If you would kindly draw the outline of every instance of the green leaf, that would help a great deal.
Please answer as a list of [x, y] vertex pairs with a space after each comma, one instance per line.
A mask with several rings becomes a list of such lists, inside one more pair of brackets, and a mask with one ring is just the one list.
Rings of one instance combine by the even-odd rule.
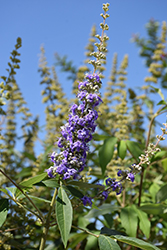
[[117, 239], [117, 240], [133, 246], [138, 247], [141, 249], [146, 250], [160, 250], [159, 248], [148, 243], [139, 239], [132, 237], [127, 237], [118, 235], [116, 236], [111, 236], [112, 238]]
[[93, 217], [98, 217], [98, 216], [106, 214], [111, 213], [114, 211], [117, 211], [121, 208], [118, 206], [114, 206], [110, 204], [104, 204], [97, 209], [91, 209], [89, 213], [85, 216], [86, 219], [95, 218]]
[[75, 188], [71, 186], [65, 186], [68, 191], [74, 196], [80, 198], [82, 198], [84, 196], [82, 192]]
[[75, 249], [76, 246], [85, 239], [88, 235], [87, 233], [76, 233], [72, 235], [70, 235], [69, 241], [70, 239], [70, 243], [68, 247], [70, 248], [68, 249]]
[[[98, 242], [97, 237], [94, 236], [89, 234], [87, 238], [86, 246], [85, 246], [84, 250], [90, 250], [94, 248], [95, 249], [99, 248], [98, 247]], [[99, 233], [97, 232], [92, 232], [95, 233]]]
[[9, 193], [8, 192], [5, 188], [0, 188], [0, 192], [1, 191], [6, 194], [6, 195], [10, 197]]
[[139, 210], [136, 206], [136, 210], [139, 218], [139, 227], [145, 235], [148, 239], [149, 238], [150, 232], [151, 223], [150, 222], [146, 213], [141, 210]]
[[100, 135], [96, 133], [93, 135], [93, 140], [98, 141], [104, 140], [110, 137], [107, 135]]
[[32, 177], [27, 180], [23, 181], [20, 183], [18, 184], [22, 187], [32, 187], [34, 184], [39, 182], [43, 180], [47, 175], [47, 173], [43, 173], [34, 177]]
[[23, 151], [23, 155], [30, 160], [35, 161], [36, 161], [36, 157], [34, 155], [29, 153], [25, 151], [24, 153]]
[[160, 96], [162, 100], [164, 100], [164, 96], [161, 90], [161, 89], [153, 87], [154, 86], [148, 85], [156, 91], [154, 92], [157, 92]]
[[81, 215], [80, 215], [78, 219], [78, 226], [83, 229], [86, 229], [87, 225], [91, 223], [90, 222], [89, 219], [85, 219], [85, 217]]
[[157, 193], [160, 188], [158, 184], [154, 182], [149, 188], [149, 193], [151, 194], [153, 202], [155, 202], [156, 193]]
[[12, 194], [14, 197], [17, 189], [16, 187], [6, 187], [7, 190], [12, 193]]
[[163, 167], [166, 172], [167, 172], [167, 158], [163, 159], [161, 162]]
[[134, 208], [132, 207], [126, 207], [121, 209], [121, 213], [120, 215], [122, 226], [125, 228], [126, 232], [128, 235], [133, 237], [136, 236], [137, 226], [138, 224], [138, 220], [136, 212]]
[[92, 184], [80, 181], [68, 181], [70, 182], [66, 182], [71, 185], [80, 187], [86, 189], [84, 190], [89, 190], [91, 188], [97, 188], [101, 190], [104, 190], [106, 188], [104, 186], [96, 185], [97, 184]]
[[43, 202], [50, 203], [50, 201], [42, 198], [30, 195], [29, 196], [30, 198], [40, 202]]
[[116, 137], [112, 137], [110, 138], [105, 140], [102, 146], [99, 151], [99, 162], [101, 167], [102, 173], [102, 175], [104, 175], [106, 168], [107, 164], [109, 163], [113, 156], [115, 145], [117, 143], [117, 139]]
[[137, 160], [138, 160], [138, 158], [143, 152], [140, 148], [139, 146], [140, 144], [134, 141], [127, 140], [126, 143], [128, 149], [132, 156]]
[[140, 209], [148, 214], [158, 215], [162, 214], [164, 209], [166, 209], [164, 208], [166, 207], [161, 204], [154, 204], [150, 203], [150, 204], [140, 206]]
[[[55, 248], [55, 244], [54, 243], [50, 243], [45, 249], [46, 250], [54, 250]], [[27, 249], [26, 248], [26, 250], [27, 250]]]
[[42, 181], [43, 184], [48, 187], [55, 187], [53, 188], [58, 187], [60, 186], [58, 182], [58, 180], [54, 179], [50, 179], [48, 180]]
[[108, 250], [121, 250], [119, 246], [114, 240], [107, 236], [101, 235], [98, 237], [98, 241], [100, 250], [105, 250], [103, 249]]
[[165, 150], [158, 152], [157, 152], [151, 160], [151, 162], [162, 160], [163, 157], [164, 159], [167, 155], [167, 151], [163, 151]]
[[108, 227], [105, 227], [101, 228], [100, 234], [104, 234], [108, 236], [115, 235], [125, 235], [126, 237], [126, 234], [124, 233], [118, 232], [117, 230], [106, 228]]
[[[34, 184], [39, 182], [44, 179], [47, 175], [47, 173], [43, 173], [34, 177], [32, 177], [27, 180], [23, 181], [20, 183], [19, 182], [19, 186], [23, 189], [21, 190], [26, 190], [32, 187]], [[21, 192], [18, 188], [16, 191], [16, 197], [18, 197], [21, 193]]]
[[163, 111], [167, 110], [167, 105], [163, 107], [160, 111], [162, 114], [162, 110]]
[[113, 226], [113, 221], [114, 223], [113, 216], [110, 214], [104, 214], [103, 216], [105, 219], [107, 223], [110, 228]]
[[1, 199], [0, 200], [0, 228], [2, 226], [6, 219], [9, 208], [9, 206], [8, 199], [3, 198]]
[[71, 231], [72, 220], [72, 216], [73, 212], [71, 203], [65, 191], [64, 191], [62, 187], [60, 187], [58, 193], [58, 197], [56, 203], [56, 215], [57, 221], [60, 231], [63, 243], [65, 247], [67, 246], [67, 242], [69, 237], [70, 229]]
[[163, 201], [167, 199], [167, 184], [162, 187], [160, 189], [157, 193], [156, 196], [156, 202], [158, 203]]
[[119, 157], [123, 160], [125, 158], [127, 149], [126, 142], [122, 140], [118, 143], [118, 147], [117, 147], [118, 149], [118, 153]]
[[156, 104], [158, 105], [167, 105], [167, 102], [163, 100], [161, 100], [161, 101]]
[[27, 168], [23, 168], [20, 173], [17, 174], [17, 178], [22, 177], [22, 178], [25, 177], [23, 178], [30, 176], [31, 170], [32, 172], [32, 167], [25, 167]]

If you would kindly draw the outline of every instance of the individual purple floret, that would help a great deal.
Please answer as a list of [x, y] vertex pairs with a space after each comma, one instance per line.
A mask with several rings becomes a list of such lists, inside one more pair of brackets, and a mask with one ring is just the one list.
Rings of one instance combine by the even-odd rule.
[[117, 195], [118, 195], [122, 192], [123, 188], [121, 182], [115, 180], [117, 179], [113, 178], [113, 179], [109, 177], [110, 178], [107, 178], [105, 182], [106, 182], [106, 185], [111, 187], [114, 192], [115, 190]]
[[104, 191], [103, 190], [102, 195], [104, 198], [105, 201], [108, 197], [109, 192], [108, 191]]
[[85, 197], [81, 198], [82, 201], [84, 206], [88, 205], [91, 206], [92, 206], [92, 202], [90, 197], [84, 196]]
[[130, 181], [133, 182], [134, 182], [135, 177], [134, 174], [130, 173], [128, 173], [127, 178], [128, 179], [132, 180]]
[[88, 143], [92, 140], [92, 134], [94, 133], [96, 126], [96, 121], [98, 117], [98, 113], [95, 108], [102, 101], [99, 95], [99, 89], [101, 85], [100, 77], [96, 74], [89, 74], [85, 76], [85, 81], [80, 83], [78, 87], [79, 91], [77, 95], [79, 100], [79, 104], [73, 104], [70, 109], [70, 112], [68, 121], [65, 125], [61, 127], [61, 136], [58, 140], [57, 144], [60, 149], [60, 154], [53, 152], [50, 157], [54, 165], [50, 167], [47, 171], [49, 177], [53, 178], [57, 174], [61, 175], [63, 179], [76, 178], [79, 173], [83, 170], [86, 165], [86, 158], [89, 147]]
[[117, 176], [120, 176], [118, 177], [122, 176], [122, 170], [120, 170], [117, 172]]

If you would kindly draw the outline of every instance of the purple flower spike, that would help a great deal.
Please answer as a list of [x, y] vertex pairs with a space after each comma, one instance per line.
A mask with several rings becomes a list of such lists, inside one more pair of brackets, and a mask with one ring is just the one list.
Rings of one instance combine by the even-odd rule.
[[[86, 159], [89, 148], [88, 142], [92, 140], [92, 135], [95, 131], [96, 125], [95, 121], [96, 121], [98, 117], [98, 113], [95, 107], [102, 101], [99, 95], [98, 90], [100, 89], [101, 85], [100, 77], [96, 74], [89, 74], [85, 76], [85, 81], [79, 83], [77, 96], [80, 104], [73, 104], [70, 108], [70, 112], [68, 121], [65, 125], [61, 127], [61, 136], [58, 140], [57, 144], [60, 149], [60, 153], [56, 154], [54, 151], [50, 157], [54, 165], [52, 168], [47, 170], [48, 176], [52, 178], [54, 177], [52, 173], [61, 175], [64, 180], [72, 178], [79, 178], [79, 174], [84, 168], [86, 164]], [[86, 197], [83, 201], [86, 202]], [[90, 205], [90, 200], [87, 201]]]

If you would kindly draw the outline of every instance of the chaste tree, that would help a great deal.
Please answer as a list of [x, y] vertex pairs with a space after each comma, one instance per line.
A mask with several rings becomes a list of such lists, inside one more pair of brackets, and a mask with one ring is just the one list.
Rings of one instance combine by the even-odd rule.
[[[140, 47], [140, 56], [144, 57], [149, 74], [145, 79], [145, 84], [137, 91], [126, 84], [128, 63], [128, 55], [125, 55], [120, 65], [118, 65], [118, 55], [114, 54], [109, 80], [106, 84], [104, 94], [101, 89], [105, 77], [108, 37], [106, 33], [109, 28], [105, 20], [109, 17], [109, 4], [105, 3], [103, 7], [101, 30], [101, 34], [96, 34], [96, 26], [92, 27], [83, 65], [78, 68], [65, 56], [55, 55], [55, 63], [52, 67], [48, 66], [44, 47], [41, 48], [39, 71], [43, 88], [41, 95], [46, 119], [44, 140], [40, 138], [40, 126], [38, 117], [33, 116], [20, 90], [15, 76], [20, 66], [20, 55], [19, 50], [22, 45], [21, 38], [18, 38], [14, 49], [11, 53], [6, 76], [1, 76], [0, 91], [0, 147], [1, 151], [0, 174], [0, 249], [25, 250], [37, 249], [42, 250], [82, 249], [89, 250], [135, 250], [139, 249], [150, 250], [165, 250], [167, 246], [167, 176], [167, 153], [165, 143], [161, 143], [165, 138], [167, 131], [166, 114], [167, 108], [167, 101], [164, 95], [167, 81], [166, 22], [162, 23], [161, 34], [159, 34], [160, 25], [152, 19], [146, 26], [148, 38], [133, 37], [133, 41]], [[68, 99], [58, 79], [56, 71], [57, 66], [68, 75], [67, 80], [73, 81], [72, 90], [74, 98]], [[36, 155], [35, 144], [38, 140], [41, 144], [42, 150], [40, 155]], [[157, 127], [161, 127], [162, 134], [156, 135]], [[162, 126], [159, 118], [160, 114], [164, 122]], [[157, 94], [162, 99], [156, 103]], [[21, 149], [17, 149], [17, 143], [22, 145]]]

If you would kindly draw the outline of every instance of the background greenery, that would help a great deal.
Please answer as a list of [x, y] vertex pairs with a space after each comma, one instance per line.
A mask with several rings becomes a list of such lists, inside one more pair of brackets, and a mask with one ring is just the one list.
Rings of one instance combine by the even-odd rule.
[[[151, 160], [149, 167], [143, 166], [142, 174], [136, 176], [134, 183], [126, 186], [122, 194], [117, 197], [113, 191], [105, 203], [99, 197], [94, 199], [93, 209], [82, 205], [78, 206], [78, 199], [82, 193], [94, 197], [98, 191], [95, 185], [90, 186], [88, 182], [92, 184], [99, 182], [103, 183], [105, 176], [116, 177], [117, 169], [121, 168], [125, 169], [133, 163], [137, 163], [139, 157], [147, 147], [149, 142], [156, 143], [156, 128], [162, 126], [159, 121], [159, 114], [166, 123], [166, 99], [163, 94], [167, 86], [166, 24], [164, 21], [160, 27], [156, 21], [150, 20], [146, 27], [147, 35], [144, 39], [136, 35], [133, 40], [140, 48], [140, 56], [144, 58], [149, 72], [145, 79], [145, 84], [136, 90], [126, 84], [128, 65], [128, 55], [124, 56], [119, 66], [117, 62], [117, 54], [114, 54], [109, 79], [102, 94], [103, 103], [98, 110], [102, 113], [97, 121], [98, 128], [90, 147], [91, 151], [88, 156], [87, 168], [84, 173], [84, 182], [72, 183], [65, 183], [60, 192], [63, 197], [67, 194], [73, 207], [73, 219], [71, 232], [67, 245], [67, 249], [104, 249], [103, 243], [106, 247], [106, 236], [112, 235], [111, 244], [114, 244], [112, 238], [116, 238], [121, 249], [137, 249], [142, 244], [133, 243], [132, 238], [129, 243], [123, 236], [136, 237], [152, 244], [152, 248], [145, 244], [143, 249], [156, 249], [155, 244], [162, 250], [167, 248], [167, 186], [166, 182], [167, 156], [165, 142], [161, 147], [161, 152], [156, 154]], [[38, 208], [45, 218], [48, 212], [50, 203], [54, 188], [59, 186], [56, 180], [50, 181], [44, 172], [51, 164], [48, 158], [48, 154], [57, 149], [55, 142], [60, 132], [60, 127], [66, 122], [70, 104], [76, 101], [76, 98], [68, 99], [58, 79], [56, 71], [58, 66], [66, 75], [68, 80], [73, 82], [72, 91], [76, 96], [78, 81], [82, 81], [85, 73], [92, 70], [91, 66], [87, 63], [90, 58], [90, 53], [95, 50], [94, 46], [96, 29], [93, 25], [85, 52], [87, 58], [80, 67], [76, 68], [69, 58], [56, 55], [55, 63], [52, 67], [48, 66], [44, 47], [41, 47], [39, 70], [43, 90], [41, 94], [44, 105], [45, 119], [45, 139], [40, 138], [39, 118], [33, 116], [23, 96], [16, 80], [16, 73], [19, 75], [21, 38], [17, 39], [16, 45], [10, 55], [7, 72], [2, 78], [0, 103], [1, 107], [1, 123], [0, 127], [1, 133], [1, 168], [7, 176], [0, 174], [1, 193], [0, 214], [0, 239], [1, 249], [38, 249], [43, 227], [38, 214], [28, 199], [15, 188], [11, 180], [20, 186]], [[48, 236], [46, 250], [53, 249], [64, 249], [63, 240], [56, 222], [57, 216], [55, 210], [51, 215], [51, 225]], [[38, 140], [42, 148], [41, 154], [37, 155], [35, 145]], [[105, 78], [106, 67], [104, 62], [99, 70]], [[157, 105], [157, 98], [158, 94], [161, 100]], [[101, 232], [101, 235], [98, 240], [95, 236]], [[106, 148], [106, 139], [110, 142]], [[31, 177], [35, 177], [27, 182], [25, 181]], [[19, 145], [20, 150], [15, 146]]]

